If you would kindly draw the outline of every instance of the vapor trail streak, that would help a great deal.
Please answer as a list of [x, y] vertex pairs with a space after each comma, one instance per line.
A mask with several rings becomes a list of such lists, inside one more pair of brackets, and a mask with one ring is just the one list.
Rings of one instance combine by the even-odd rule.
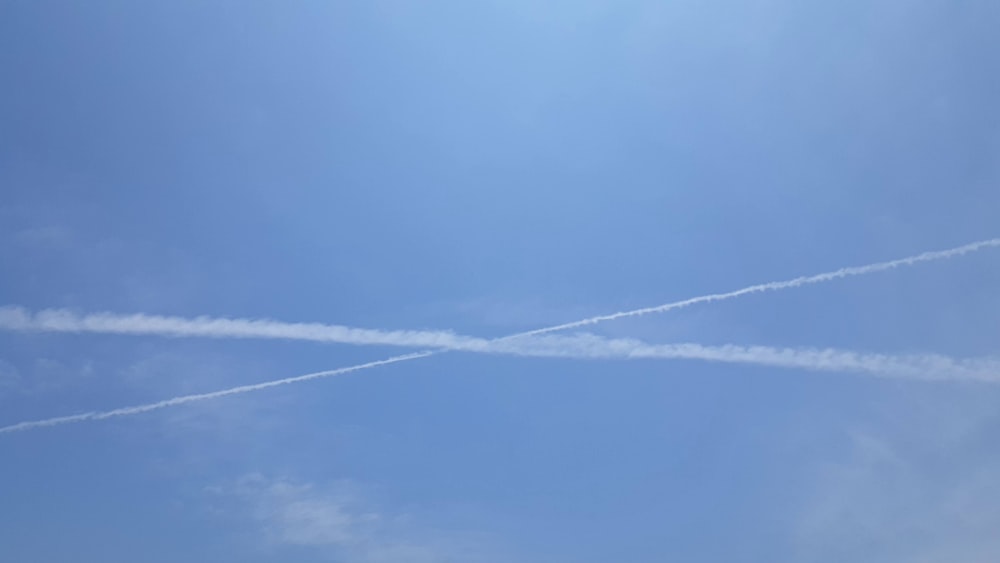
[[[908, 360], [898, 364], [892, 356], [867, 356], [860, 354], [827, 350], [801, 350], [758, 347], [708, 347], [692, 344], [654, 346], [632, 340], [609, 340], [582, 334], [577, 339], [591, 339], [584, 350], [570, 353], [564, 348], [569, 338], [561, 338], [562, 342], [552, 340], [546, 345], [535, 345], [528, 339], [519, 345], [514, 340], [625, 317], [662, 312], [699, 303], [725, 300], [752, 293], [773, 291], [892, 269], [918, 263], [955, 257], [989, 247], [1000, 247], [1000, 239], [988, 239], [947, 250], [926, 252], [915, 256], [783, 281], [760, 284], [726, 293], [712, 294], [658, 306], [598, 316], [574, 322], [514, 334], [489, 341], [484, 349], [479, 349], [481, 339], [469, 339], [479, 351], [529, 356], [609, 358], [617, 357], [680, 358], [723, 361], [815, 369], [858, 371], [897, 376], [919, 376], [927, 371], [918, 364], [927, 363], [936, 368], [960, 369], [962, 373], [933, 372], [931, 379], [953, 378], [997, 381], [997, 362], [990, 361], [959, 362], [940, 356], [923, 356], [916, 362]], [[460, 346], [418, 352], [353, 366], [212, 392], [178, 397], [144, 405], [24, 422], [0, 428], [1, 434], [43, 427], [136, 414], [187, 403], [255, 391], [292, 383], [342, 374], [399, 362], [422, 358], [446, 351], [468, 349]], [[43, 330], [24, 324], [23, 310], [6, 308], [0, 312], [0, 327], [16, 330]], [[594, 346], [601, 341], [607, 343], [602, 352]], [[811, 354], [812, 361], [803, 361]]]
[[[449, 331], [367, 329], [316, 323], [289, 323], [265, 319], [236, 319], [203, 317], [189, 318], [140, 314], [125, 315], [110, 313], [77, 314], [70, 311], [50, 309], [32, 313], [22, 307], [0, 307], [0, 329], [25, 332], [99, 333], [181, 337], [288, 339], [361, 345], [385, 345], [469, 351], [486, 351], [490, 343], [488, 339], [459, 335]], [[590, 325], [605, 321], [654, 313], [660, 313], [701, 303], [726, 300], [749, 294], [787, 289], [882, 271], [919, 263], [956, 257], [988, 247], [1000, 247], [1000, 239], [989, 239], [942, 251], [927, 252], [910, 257], [787, 280], [764, 283], [729, 292], [706, 295], [657, 306], [603, 315], [502, 337], [507, 340], [543, 334]]]
[[946, 250], [925, 252], [914, 256], [862, 266], [843, 268], [835, 271], [808, 276], [804, 276], [785, 281], [779, 281], [764, 283], [729, 292], [706, 295], [657, 306], [596, 316], [581, 320], [529, 331], [507, 337], [513, 338], [543, 334], [594, 324], [605, 321], [654, 313], [660, 313], [701, 303], [726, 300], [749, 294], [787, 289], [850, 277], [873, 273], [926, 262], [956, 257], [990, 247], [1000, 247], [1000, 237], [976, 242]]
[[0, 428], [0, 434], [91, 420], [101, 420], [115, 417], [133, 415], [178, 405], [260, 390], [309, 380], [334, 376], [393, 363], [425, 357], [434, 352], [418, 352], [343, 368], [318, 372], [255, 384], [250, 384], [212, 392], [182, 396], [153, 403], [99, 412], [92, 412], [28, 422], [24, 422]]
[[[584, 334], [568, 337], [554, 336], [534, 337], [518, 340], [495, 341], [486, 352], [531, 357], [549, 357], [583, 359], [685, 359], [826, 371], [842, 371], [889, 377], [929, 380], [1000, 382], [1000, 361], [991, 358], [960, 360], [938, 355], [891, 356], [830, 349], [800, 349], [757, 346], [706, 346], [695, 344], [677, 344], [655, 345], [632, 339], [608, 339], [593, 335]], [[0, 434], [85, 421], [132, 415], [188, 403], [266, 389], [277, 386], [333, 376], [399, 362], [431, 356], [442, 351], [423, 351], [358, 365], [212, 392], [182, 396], [149, 404], [20, 423], [0, 428]]]
[[959, 359], [933, 354], [892, 355], [863, 353], [827, 348], [780, 348], [764, 346], [742, 346], [734, 345], [708, 346], [692, 343], [666, 344], [651, 344], [635, 339], [609, 339], [590, 334], [580, 334], [571, 336], [535, 336], [517, 340], [496, 341], [489, 351], [493, 353], [532, 357], [549, 357], [579, 359], [678, 359], [745, 364], [824, 371], [852, 372], [885, 377], [932, 380], [1000, 382], [1000, 358]]
[[369, 329], [317, 323], [290, 323], [266, 319], [243, 319], [215, 318], [204, 316], [190, 318], [141, 314], [118, 314], [105, 312], [80, 315], [69, 310], [49, 309], [33, 313], [21, 307], [7, 306], [0, 308], [0, 329], [22, 332], [87, 333], [131, 335], [148, 335], [172, 337], [283, 339], [361, 345], [382, 345], [471, 350], [487, 345], [490, 340], [457, 335], [449, 331], [392, 330]]

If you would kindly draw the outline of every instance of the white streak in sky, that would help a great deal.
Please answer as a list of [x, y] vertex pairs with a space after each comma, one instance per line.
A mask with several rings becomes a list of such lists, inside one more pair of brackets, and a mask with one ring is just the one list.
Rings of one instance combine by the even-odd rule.
[[266, 389], [309, 380], [334, 376], [393, 363], [425, 357], [434, 352], [418, 352], [343, 368], [313, 373], [255, 384], [250, 384], [212, 392], [182, 396], [153, 403], [99, 412], [92, 412], [28, 422], [24, 422], [0, 428], [0, 434], [28, 430], [38, 428], [92, 420], [101, 420], [115, 417], [133, 415], [183, 404]]
[[[708, 347], [695, 344], [652, 345], [629, 339], [608, 340], [593, 336], [530, 338], [548, 333], [625, 317], [663, 312], [699, 303], [725, 300], [753, 293], [779, 290], [881, 271], [918, 263], [955, 257], [989, 247], [1000, 247], [1000, 239], [990, 239], [942, 251], [926, 252], [915, 256], [783, 281], [761, 284], [726, 293], [713, 294], [653, 307], [593, 317], [579, 321], [518, 333], [486, 342], [485, 349], [481, 346], [482, 339], [457, 336], [446, 332], [386, 331], [332, 327], [334, 331], [343, 330], [345, 334], [360, 334], [382, 339], [380, 343], [389, 344], [387, 334], [446, 340], [451, 339], [460, 344], [337, 369], [206, 393], [178, 397], [144, 405], [19, 423], [0, 428], [1, 434], [63, 424], [131, 415], [187, 403], [255, 391], [292, 383], [327, 377], [430, 356], [451, 349], [477, 349], [484, 352], [553, 357], [693, 359], [821, 370], [850, 371], [890, 376], [929, 379], [967, 379], [983, 381], [998, 381], [998, 363], [992, 360], [955, 360], [941, 356], [919, 356], [901, 357], [859, 354], [847, 351], [734, 346]], [[61, 317], [65, 312], [51, 312], [52, 318], [42, 314], [31, 316], [19, 308], [2, 308], [0, 312], [0, 328], [11, 330], [45, 330], [160, 334], [151, 330], [127, 329], [128, 324], [117, 324], [118, 315], [94, 315], [108, 324], [85, 322], [79, 324], [80, 317]], [[217, 319], [184, 319], [138, 315], [130, 318], [161, 319], [172, 335], [178, 336], [177, 327], [187, 322], [203, 322], [215, 327], [228, 326]], [[266, 334], [271, 330], [270, 321], [243, 321], [223, 320], [227, 322], [250, 323]], [[307, 333], [315, 329], [330, 330], [328, 325], [290, 325], [308, 328]], [[103, 326], [118, 330], [93, 330]], [[211, 336], [223, 336], [217, 330]]]
[[82, 315], [66, 310], [49, 309], [34, 313], [20, 307], [0, 307], [0, 329], [23, 332], [90, 333], [132, 335], [149, 335], [175, 337], [280, 339], [363, 345], [383, 345], [449, 349], [473, 351], [486, 345], [489, 340], [458, 335], [448, 331], [392, 330], [368, 329], [316, 323], [290, 323], [264, 319], [234, 319], [205, 317], [189, 318], [140, 314], [95, 313]]
[[520, 356], [583, 359], [635, 359], [696, 360], [824, 371], [850, 372], [907, 379], [1000, 382], [1000, 360], [993, 358], [957, 359], [934, 354], [893, 355], [860, 353], [848, 350], [807, 348], [780, 348], [764, 346], [741, 346], [735, 345], [707, 346], [691, 343], [667, 344], [651, 344], [635, 339], [610, 339], [590, 334], [579, 334], [571, 336], [534, 336], [516, 340], [495, 341], [488, 352]]
[[[286, 339], [361, 345], [385, 345], [467, 351], [486, 351], [491, 340], [459, 335], [449, 331], [391, 330], [370, 329], [315, 323], [289, 323], [271, 320], [213, 318], [204, 316], [192, 318], [139, 314], [125, 315], [110, 313], [100, 313], [81, 315], [65, 310], [44, 310], [34, 314], [20, 307], [0, 307], [0, 329], [27, 332], [93, 333], [182, 337]], [[664, 312], [701, 303], [726, 300], [754, 293], [782, 290], [849, 277], [873, 273], [919, 263], [956, 257], [985, 248], [1000, 246], [1000, 239], [989, 239], [942, 251], [934, 251], [896, 260], [854, 267], [789, 280], [764, 283], [729, 292], [706, 295], [657, 306], [597, 316], [572, 322], [514, 334], [500, 339], [507, 340], [539, 335], [627, 317]]]
[[[534, 357], [549, 357], [583, 359], [686, 359], [824, 371], [853, 372], [879, 376], [931, 380], [1000, 382], [1000, 361], [993, 359], [958, 360], [938, 355], [895, 356], [878, 354], [867, 354], [831, 349], [800, 349], [757, 346], [706, 346], [695, 344], [654, 345], [632, 339], [610, 339], [588, 334], [570, 336], [538, 336], [515, 340], [496, 340], [487, 348], [489, 353]], [[149, 404], [20, 423], [0, 428], [0, 434], [78, 422], [132, 415], [188, 403], [256, 391], [293, 383], [334, 376], [389, 364], [426, 357], [440, 352], [424, 351], [348, 367], [255, 384], [245, 385], [219, 391], [182, 396]]]
[[931, 251], [908, 257], [895, 260], [854, 267], [846, 267], [835, 271], [808, 276], [803, 276], [789, 280], [764, 283], [724, 293], [713, 294], [691, 298], [682, 301], [651, 307], [597, 316], [581, 320], [525, 332], [508, 338], [537, 335], [590, 325], [605, 321], [654, 313], [660, 313], [701, 303], [726, 300], [749, 294], [787, 289], [850, 277], [868, 274], [926, 262], [956, 257], [990, 247], [1000, 247], [1000, 237], [972, 243], [942, 251]]

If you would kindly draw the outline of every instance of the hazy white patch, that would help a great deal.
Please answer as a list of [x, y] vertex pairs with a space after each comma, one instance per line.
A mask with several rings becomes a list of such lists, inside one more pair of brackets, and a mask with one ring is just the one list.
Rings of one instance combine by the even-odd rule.
[[282, 480], [268, 481], [259, 475], [252, 475], [245, 478], [238, 484], [237, 493], [249, 500], [255, 517], [261, 522], [271, 541], [299, 545], [352, 547], [371, 535], [370, 524], [379, 518], [376, 514], [364, 511], [355, 505], [343, 491], [319, 493], [310, 485], [301, 485]]
[[233, 485], [209, 487], [205, 490], [214, 497], [235, 499], [237, 513], [248, 514], [261, 531], [265, 542], [272, 548], [287, 546], [307, 547], [328, 552], [342, 563], [388, 563], [392, 562], [441, 563], [452, 561], [474, 562], [483, 560], [479, 553], [481, 549], [466, 538], [445, 538], [443, 534], [422, 529], [407, 514], [391, 514], [375, 508], [352, 482], [340, 481], [323, 486], [280, 478], [274, 479], [255, 473], [243, 477]]
[[[879, 561], [894, 563], [990, 562], [1000, 560], [1000, 479], [1000, 459], [979, 432], [997, 421], [992, 407], [980, 409], [966, 398], [946, 408], [938, 401], [916, 414], [912, 404], [894, 405], [893, 412], [885, 414], [892, 423], [853, 433], [849, 453], [820, 467], [795, 526], [794, 541], [798, 561]], [[940, 423], [950, 427], [941, 432], [936, 430]], [[961, 424], [952, 424], [953, 419], [963, 419]]]

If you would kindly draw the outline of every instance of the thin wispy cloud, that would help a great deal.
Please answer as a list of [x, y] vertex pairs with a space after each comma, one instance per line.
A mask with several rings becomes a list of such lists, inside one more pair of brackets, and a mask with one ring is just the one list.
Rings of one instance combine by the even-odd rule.
[[[473, 342], [474, 351], [532, 356], [579, 358], [627, 358], [692, 359], [810, 369], [861, 372], [879, 375], [925, 379], [997, 381], [997, 364], [992, 360], [957, 360], [935, 355], [901, 357], [863, 354], [848, 351], [730, 346], [703, 346], [696, 344], [653, 345], [630, 339], [611, 340], [589, 335], [537, 338], [547, 333], [625, 317], [662, 312], [699, 303], [725, 300], [759, 292], [774, 291], [877, 272], [919, 263], [956, 257], [985, 248], [1000, 246], [1000, 239], [990, 239], [942, 251], [927, 252], [910, 257], [777, 282], [765, 283], [726, 293], [712, 294], [654, 307], [592, 317], [578, 321], [514, 334], [489, 341], [439, 332], [429, 333], [436, 335], [447, 334], [456, 338], [455, 342]], [[267, 389], [272, 387], [349, 373], [390, 364], [427, 357], [443, 351], [468, 349], [459, 345], [436, 350], [427, 350], [362, 364], [212, 392], [182, 396], [144, 405], [24, 422], [0, 428], [0, 434], [71, 423], [133, 415], [194, 402]], [[99, 331], [85, 329], [107, 325], [100, 323], [78, 323], [79, 317], [31, 315], [17, 309], [6, 308], [0, 323], [12, 330], [44, 330], [47, 325], [64, 332]], [[425, 334], [418, 331], [384, 331], [335, 327], [341, 329], [375, 333], [380, 338], [385, 334]], [[176, 336], [177, 324], [166, 323]], [[214, 319], [202, 319], [210, 325]], [[107, 326], [121, 326], [114, 321]]]
[[325, 486], [279, 478], [269, 478], [255, 472], [240, 478], [234, 485], [211, 487], [206, 490], [228, 506], [235, 500], [234, 513], [251, 517], [259, 525], [263, 542], [275, 546], [288, 545], [318, 551], [345, 563], [383, 563], [402, 561], [417, 563], [443, 563], [449, 561], [482, 561], [481, 553], [488, 547], [460, 533], [443, 533], [418, 527], [408, 516], [385, 512], [366, 499], [360, 488], [350, 481], [339, 481]]
[[[1000, 485], [996, 478], [1000, 465], [987, 444], [982, 456], [969, 459], [967, 450], [982, 442], [982, 434], [992, 426], [992, 413], [971, 424], [972, 436], [938, 435], [937, 427], [950, 424], [950, 418], [979, 418], [978, 409], [967, 403], [959, 405], [935, 403], [926, 413], [919, 408], [893, 410], [891, 429], [874, 422], [849, 432], [846, 447], [830, 458], [806, 481], [804, 499], [792, 521], [792, 543], [799, 561], [839, 561], [862, 560], [902, 563], [995, 562], [1000, 551], [1000, 539], [995, 532], [1000, 523]], [[940, 463], [944, 460], [967, 460], [954, 463]], [[897, 541], [901, 538], [913, 538], [913, 541]]]

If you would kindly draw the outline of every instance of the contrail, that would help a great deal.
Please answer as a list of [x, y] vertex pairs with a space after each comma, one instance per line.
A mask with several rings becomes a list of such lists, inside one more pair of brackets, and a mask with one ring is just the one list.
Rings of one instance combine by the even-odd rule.
[[[610, 339], [588, 334], [568, 336], [533, 337], [516, 340], [495, 340], [486, 352], [531, 357], [550, 357], [584, 359], [686, 359], [826, 371], [844, 371], [887, 377], [897, 377], [926, 380], [940, 380], [1000, 382], [1000, 361], [993, 359], [958, 360], [938, 355], [895, 356], [878, 354], [868, 354], [832, 349], [801, 349], [758, 346], [705, 346], [697, 344], [677, 344], [655, 345], [632, 339]], [[0, 428], [0, 434], [17, 432], [45, 427], [138, 414], [182, 404], [256, 391], [287, 384], [334, 376], [399, 362], [431, 356], [441, 351], [423, 351], [343, 368], [319, 372], [212, 392], [182, 396], [148, 404], [20, 423]]]
[[91, 333], [134, 335], [151, 335], [173, 337], [284, 339], [362, 345], [383, 345], [475, 351], [488, 345], [489, 339], [461, 336], [449, 331], [395, 330], [368, 329], [317, 323], [289, 323], [266, 319], [236, 319], [201, 316], [194, 318], [140, 314], [125, 315], [104, 312], [81, 315], [64, 309], [48, 309], [33, 313], [21, 307], [6, 306], [0, 308], [0, 329], [23, 332]]
[[188, 403], [244, 393], [315, 379], [329, 377], [389, 364], [425, 357], [434, 352], [418, 352], [343, 368], [313, 373], [255, 384], [250, 384], [212, 392], [182, 396], [153, 403], [99, 412], [92, 412], [28, 422], [24, 422], [0, 428], [0, 434], [22, 431], [38, 428], [92, 420], [101, 420], [115, 417], [132, 415]]
[[803, 276], [789, 280], [764, 283], [729, 292], [706, 295], [657, 306], [596, 316], [585, 319], [521, 333], [507, 338], [537, 335], [595, 324], [600, 322], [655, 313], [660, 313], [697, 304], [731, 299], [749, 294], [787, 289], [850, 277], [873, 273], [926, 262], [956, 257], [990, 247], [1000, 247], [1000, 237], [976, 242], [946, 250], [925, 252], [917, 255], [885, 262], [875, 263], [863, 266], [847, 267], [835, 271], [808, 276]]
[[1000, 359], [994, 358], [959, 359], [933, 354], [888, 355], [884, 354], [869, 354], [829, 348], [780, 348], [764, 346], [740, 346], [736, 345], [708, 346], [692, 343], [668, 344], [651, 344], [635, 339], [610, 339], [590, 334], [580, 334], [571, 336], [537, 336], [514, 340], [494, 342], [487, 352], [532, 357], [552, 357], [576, 359], [679, 359], [746, 364], [825, 371], [852, 372], [887, 377], [929, 380], [952, 380], [990, 382], [1000, 382]]
[[[912, 360], [907, 364], [891, 364], [889, 369], [874, 369], [872, 363], [860, 362], [859, 358], [892, 358], [887, 356], [867, 356], [846, 352], [849, 356], [836, 355], [829, 351], [808, 351], [807, 355], [796, 355], [794, 349], [777, 349], [762, 347], [707, 347], [691, 344], [656, 349], [638, 341], [619, 341], [608, 345], [628, 357], [684, 358], [753, 363], [776, 366], [855, 371], [904, 375], [922, 373]], [[985, 248], [1000, 246], [1000, 239], [995, 238], [941, 251], [932, 251], [905, 258], [863, 266], [843, 268], [832, 272], [751, 286], [726, 293], [712, 294], [658, 306], [592, 317], [583, 320], [514, 334], [489, 341], [486, 351], [512, 353], [519, 348], [510, 341], [621, 318], [667, 311], [699, 303], [725, 300], [752, 293], [773, 291], [892, 269], [898, 267], [959, 256]], [[20, 423], [0, 428], [0, 434], [62, 424], [137, 414], [176, 405], [254, 391], [296, 382], [327, 377], [399, 362], [422, 358], [456, 348], [428, 350], [348, 367], [207, 393], [183, 396], [154, 403], [100, 412], [94, 412]], [[987, 362], [972, 369], [968, 366], [940, 356], [928, 356], [923, 363], [939, 368], [934, 378], [943, 378], [941, 368], [960, 369], [959, 377], [995, 381], [983, 373], [996, 373], [995, 364]], [[3, 327], [14, 330], [44, 330], [28, 321], [32, 319], [21, 310], [8, 308], [2, 311]], [[532, 354], [522, 342], [521, 355], [542, 355], [568, 357], [564, 350], [541, 347]], [[630, 352], [621, 352], [629, 347], [620, 342], [632, 342]], [[602, 357], [591, 351], [587, 357]], [[811, 355], [812, 362], [803, 361]], [[399, 331], [419, 334], [419, 331]], [[900, 365], [911, 365], [904, 369]]]
[[[15, 331], [149, 335], [180, 337], [287, 339], [362, 345], [384, 345], [469, 351], [485, 351], [491, 341], [487, 339], [460, 335], [447, 331], [405, 330], [380, 330], [315, 323], [289, 323], [265, 319], [238, 319], [202, 317], [189, 318], [140, 314], [124, 315], [105, 312], [81, 315], [65, 310], [48, 309], [33, 314], [22, 307], [0, 307], [0, 329]], [[942, 251], [934, 251], [896, 260], [840, 269], [835, 271], [783, 281], [768, 282], [729, 292], [706, 295], [657, 306], [597, 316], [581, 320], [501, 337], [505, 340], [538, 335], [590, 325], [605, 321], [654, 313], [660, 313], [701, 303], [726, 300], [754, 293], [781, 290], [882, 271], [919, 263], [956, 257], [988, 247], [1000, 247], [1000, 239], [989, 239]]]
[[[485, 350], [491, 340], [456, 334], [450, 331], [410, 330], [382, 330], [316, 323], [289, 323], [266, 319], [237, 319], [202, 317], [189, 318], [143, 314], [123, 315], [112, 313], [96, 313], [81, 315], [62, 309], [48, 309], [33, 313], [22, 307], [0, 307], [0, 329], [24, 332], [56, 332], [149, 335], [181, 337], [285, 339], [348, 344], [403, 346], [419, 348], [434, 348], [472, 352]], [[725, 293], [716, 293], [655, 306], [614, 313], [510, 335], [502, 339], [511, 339], [549, 333], [623, 318], [664, 312], [701, 303], [731, 299], [749, 294], [787, 289], [937, 260], [951, 258], [986, 248], [1000, 246], [1000, 239], [990, 239], [946, 250], [928, 252], [892, 261], [852, 267], [795, 279], [758, 284]]]

